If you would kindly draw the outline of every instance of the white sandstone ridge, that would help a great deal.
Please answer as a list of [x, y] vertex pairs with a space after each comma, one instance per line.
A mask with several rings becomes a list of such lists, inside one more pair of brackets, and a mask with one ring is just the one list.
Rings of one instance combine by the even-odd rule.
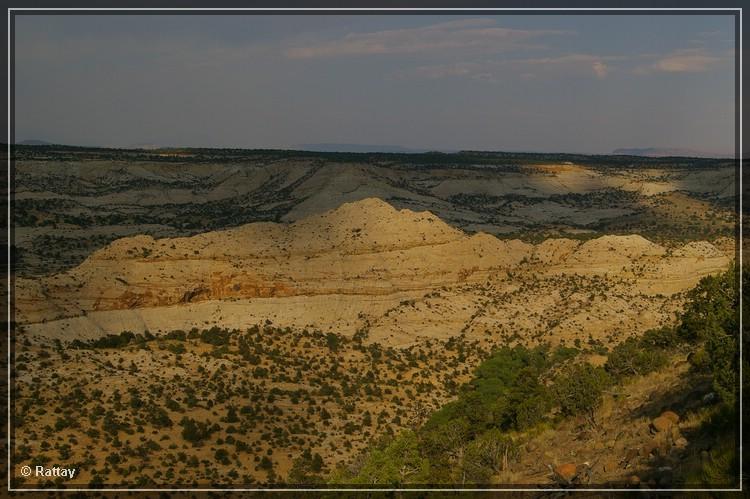
[[156, 240], [149, 236], [140, 236], [121, 239], [94, 253], [88, 261], [101, 260], [144, 259], [144, 249], [148, 254], [147, 260], [167, 259], [172, 260], [247, 258], [275, 258], [288, 255], [313, 255], [335, 251], [344, 254], [368, 253], [448, 243], [466, 237], [463, 232], [446, 224], [429, 212], [414, 212], [410, 210], [397, 210], [387, 203], [377, 198], [369, 198], [358, 202], [346, 203], [335, 209], [288, 224], [266, 223], [253, 223], [231, 229], [204, 233], [193, 237]]
[[701, 276], [725, 268], [730, 259], [709, 243], [692, 243], [671, 253], [640, 236], [606, 236], [585, 242], [564, 239], [548, 240], [536, 246], [517, 240], [501, 240], [483, 233], [469, 235], [450, 226], [429, 212], [398, 211], [384, 201], [372, 198], [342, 205], [333, 210], [288, 224], [259, 223], [182, 238], [154, 239], [146, 235], [120, 239], [93, 254], [79, 266], [64, 273], [35, 280], [21, 279], [16, 280], [16, 318], [22, 324], [84, 315], [98, 311], [136, 309], [190, 304], [212, 300], [243, 300], [328, 295], [374, 296], [428, 292], [432, 289], [482, 281], [514, 271], [545, 273], [615, 273], [630, 277], [639, 276], [649, 281], [643, 288], [652, 293], [673, 293], [694, 285]]
[[470, 279], [490, 271], [514, 266], [530, 252], [532, 246], [519, 241], [502, 241], [486, 234], [468, 235], [446, 224], [429, 212], [398, 210], [378, 199], [365, 199], [289, 224], [255, 223], [228, 230], [216, 231], [185, 238], [155, 239], [147, 235], [120, 239], [93, 254], [79, 266], [66, 272], [37, 280], [18, 279], [16, 283], [17, 318], [20, 323], [81, 315], [90, 311], [127, 309], [181, 304], [210, 300], [328, 294], [389, 294], [404, 290], [429, 289]]

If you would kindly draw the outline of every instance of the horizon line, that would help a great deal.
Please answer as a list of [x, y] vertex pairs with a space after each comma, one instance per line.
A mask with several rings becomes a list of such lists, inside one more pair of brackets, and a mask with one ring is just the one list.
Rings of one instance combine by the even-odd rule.
[[[299, 152], [318, 154], [346, 154], [365, 155], [369, 154], [394, 155], [417, 155], [434, 154], [455, 155], [473, 153], [516, 154], [543, 155], [592, 156], [627, 156], [651, 159], [678, 158], [703, 159], [720, 159], [729, 160], [740, 159], [734, 154], [726, 154], [691, 150], [686, 148], [674, 147], [620, 147], [611, 152], [572, 152], [529, 150], [452, 148], [444, 149], [421, 148], [396, 145], [373, 145], [350, 143], [336, 143], [300, 144], [300, 146], [366, 146], [390, 148], [403, 148], [403, 151], [362, 150], [358, 151], [334, 150], [319, 150], [294, 147], [253, 147], [231, 146], [193, 146], [189, 145], [177, 146], [125, 146], [69, 144], [52, 142], [34, 139], [25, 139], [20, 142], [31, 141], [36, 141], [44, 143], [29, 144], [0, 142], [1, 147], [15, 146], [35, 148], [52, 147], [62, 147], [82, 149], [99, 149], [117, 151], [139, 151], [188, 150], [214, 150]], [[670, 150], [700, 153], [700, 155], [679, 154], [671, 155], [656, 155], [619, 153], [615, 152], [621, 150], [641, 151], [656, 150]]]

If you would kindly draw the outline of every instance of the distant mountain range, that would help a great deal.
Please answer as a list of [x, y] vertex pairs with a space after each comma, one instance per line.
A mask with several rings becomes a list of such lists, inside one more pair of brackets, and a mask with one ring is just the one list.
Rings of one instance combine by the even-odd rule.
[[[337, 152], [360, 153], [423, 153], [433, 151], [435, 149], [415, 149], [396, 145], [358, 144], [323, 143], [317, 143], [313, 144], [300, 144], [291, 147], [294, 149], [317, 152]], [[444, 152], [452, 152], [450, 151], [441, 151]]]
[[166, 149], [169, 147], [164, 147], [157, 144], [149, 143], [136, 143], [134, 144], [130, 144], [124, 147], [127, 149], [132, 149], [151, 150], [162, 149]]
[[613, 151], [612, 154], [617, 155], [627, 155], [649, 157], [671, 157], [675, 156], [684, 157], [715, 158], [734, 157], [732, 155], [682, 148], [621, 148]]
[[36, 139], [27, 139], [25, 140], [17, 141], [15, 145], [36, 146], [48, 146], [52, 145], [59, 146], [87, 147], [98, 148], [121, 149], [147, 150], [168, 149], [172, 147], [149, 143], [137, 143], [129, 144], [124, 146], [120, 145], [95, 145], [93, 146], [81, 144], [64, 144]]

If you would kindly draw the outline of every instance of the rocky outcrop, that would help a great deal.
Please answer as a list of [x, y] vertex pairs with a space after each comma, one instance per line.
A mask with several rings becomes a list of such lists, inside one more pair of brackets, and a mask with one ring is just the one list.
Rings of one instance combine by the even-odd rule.
[[564, 463], [559, 465], [558, 465], [553, 468], [553, 473], [556, 479], [564, 483], [571, 483], [576, 476], [578, 471], [576, 464], [572, 463]]
[[584, 242], [563, 239], [546, 241], [536, 246], [517, 240], [504, 240], [482, 233], [470, 235], [448, 225], [431, 213], [397, 209], [378, 199], [364, 199], [290, 224], [259, 223], [182, 238], [130, 237], [116, 240], [70, 271], [36, 280], [20, 279], [16, 280], [16, 319], [21, 323], [32, 323], [102, 311], [183, 305], [206, 301], [326, 295], [376, 296], [407, 292], [420, 296], [436, 289], [486, 281], [490, 277], [518, 271], [535, 273], [590, 274], [612, 273], [643, 280], [647, 292], [680, 291], [692, 286], [701, 276], [726, 266], [729, 258], [708, 243], [688, 245], [680, 255], [668, 255], [664, 248], [639, 236], [606, 236]]
[[674, 423], [671, 419], [663, 416], [660, 416], [653, 419], [651, 423], [652, 431], [657, 432], [655, 433], [665, 432], [669, 430], [673, 427]]
[[661, 413], [658, 417], [654, 418], [651, 422], [651, 427], [653, 432], [658, 433], [669, 431], [678, 425], [680, 418], [678, 414], [670, 410], [668, 410]]

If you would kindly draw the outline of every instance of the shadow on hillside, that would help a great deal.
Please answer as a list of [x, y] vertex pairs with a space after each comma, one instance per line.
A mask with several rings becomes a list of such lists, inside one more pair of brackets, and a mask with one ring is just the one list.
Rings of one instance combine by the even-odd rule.
[[710, 377], [699, 373], [688, 373], [678, 384], [653, 394], [646, 402], [633, 409], [628, 418], [631, 422], [646, 418], [651, 422], [665, 411], [673, 411], [680, 416], [679, 424], [668, 430], [656, 431], [652, 426], [649, 433], [642, 441], [638, 450], [640, 457], [638, 465], [633, 467], [633, 475], [637, 477], [637, 484], [607, 483], [604, 487], [625, 486], [654, 489], [675, 488], [727, 488], [736, 487], [737, 483], [726, 483], [726, 470], [731, 467], [732, 445], [735, 433], [726, 411], [720, 411], [719, 400], [713, 391]]
[[629, 416], [632, 421], [645, 417], [652, 419], [658, 416], [663, 412], [669, 410], [677, 413], [682, 419], [688, 413], [705, 406], [704, 397], [710, 396], [712, 389], [710, 376], [703, 375], [691, 372], [677, 384], [664, 391], [658, 391], [652, 394], [647, 401], [634, 409]]

